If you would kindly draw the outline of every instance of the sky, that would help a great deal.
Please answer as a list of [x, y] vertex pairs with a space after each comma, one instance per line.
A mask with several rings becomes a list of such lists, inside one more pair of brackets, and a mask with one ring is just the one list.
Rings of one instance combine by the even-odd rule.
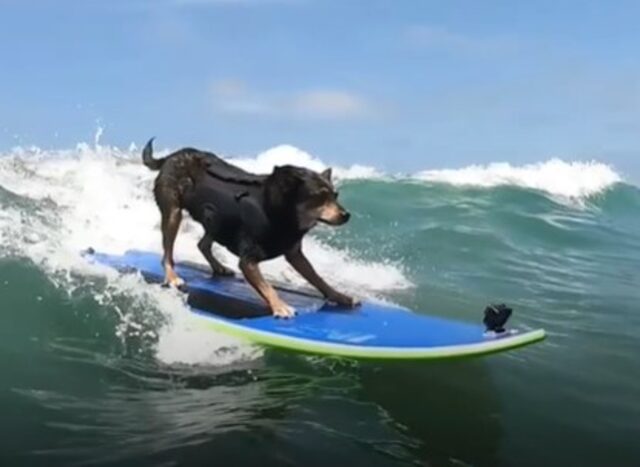
[[31, 144], [44, 148], [67, 148], [92, 139], [97, 127], [104, 127], [103, 143], [120, 146], [142, 145], [153, 135], [159, 147], [195, 146], [227, 156], [252, 155], [279, 144], [292, 144], [328, 162], [343, 165], [361, 163], [396, 172], [455, 167], [501, 161], [522, 164], [558, 157], [567, 160], [597, 160], [609, 163], [625, 175], [640, 179], [640, 1], [569, 1], [297, 0], [0, 0], [0, 151]]

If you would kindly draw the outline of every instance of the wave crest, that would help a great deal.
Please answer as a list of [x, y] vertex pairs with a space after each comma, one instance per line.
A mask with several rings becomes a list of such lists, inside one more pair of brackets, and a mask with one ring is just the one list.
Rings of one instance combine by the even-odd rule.
[[[288, 164], [304, 167], [319, 172], [331, 167], [321, 160], [300, 149], [290, 145], [279, 145], [259, 154], [254, 158], [232, 158], [228, 160], [246, 170], [263, 174], [270, 173], [275, 166]], [[369, 179], [382, 178], [383, 174], [373, 167], [356, 164], [348, 167], [333, 166], [333, 174], [337, 180], [362, 179]]]
[[416, 179], [424, 181], [449, 184], [457, 186], [468, 186], [488, 188], [507, 185], [539, 190], [555, 196], [573, 199], [580, 199], [589, 197], [604, 191], [616, 184], [622, 182], [622, 178], [611, 166], [597, 162], [567, 162], [556, 158], [545, 162], [526, 165], [519, 167], [506, 163], [492, 163], [484, 166], [480, 165], [474, 165], [459, 169], [427, 170], [414, 175]]

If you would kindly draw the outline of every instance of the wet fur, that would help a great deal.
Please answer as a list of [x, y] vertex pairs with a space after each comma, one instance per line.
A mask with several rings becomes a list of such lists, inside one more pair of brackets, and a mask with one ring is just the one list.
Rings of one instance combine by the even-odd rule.
[[283, 255], [292, 266], [330, 301], [343, 305], [356, 306], [356, 300], [336, 291], [319, 276], [302, 252], [301, 243], [305, 234], [319, 222], [340, 226], [349, 220], [349, 215], [339, 203], [332, 183], [330, 169], [320, 174], [310, 170], [293, 166], [276, 167], [270, 175], [252, 174], [224, 161], [212, 153], [190, 148], [181, 149], [162, 159], [153, 159], [152, 139], [147, 144], [142, 153], [143, 162], [149, 169], [160, 171], [154, 182], [154, 196], [161, 214], [161, 227], [163, 243], [163, 263], [166, 283], [179, 288], [183, 283], [174, 270], [173, 248], [182, 218], [183, 210], [187, 210], [194, 219], [203, 225], [206, 233], [197, 245], [212, 269], [213, 275], [229, 275], [233, 272], [218, 261], [211, 252], [213, 241], [222, 244], [239, 258], [239, 267], [246, 279], [261, 296], [276, 316], [291, 317], [294, 311], [280, 299], [275, 290], [263, 277], [259, 268], [259, 262]]

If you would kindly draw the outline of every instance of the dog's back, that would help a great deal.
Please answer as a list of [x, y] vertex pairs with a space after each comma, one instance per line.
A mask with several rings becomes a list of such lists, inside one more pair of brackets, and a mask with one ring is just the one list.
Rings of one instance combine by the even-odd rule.
[[189, 147], [178, 150], [161, 159], [153, 159], [153, 138], [148, 141], [143, 150], [142, 157], [144, 165], [153, 170], [158, 170], [174, 179], [179, 181], [182, 177], [190, 177], [193, 181], [206, 173], [221, 180], [249, 185], [258, 185], [264, 182], [265, 176], [250, 173], [225, 161], [213, 153], [204, 151]]

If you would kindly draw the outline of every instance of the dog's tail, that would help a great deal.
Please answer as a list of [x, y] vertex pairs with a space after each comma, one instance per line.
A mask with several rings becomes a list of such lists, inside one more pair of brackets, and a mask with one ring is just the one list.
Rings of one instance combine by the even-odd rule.
[[145, 166], [152, 170], [160, 170], [166, 159], [153, 159], [153, 142], [155, 138], [151, 138], [147, 143], [144, 148], [142, 154], [143, 162]]

